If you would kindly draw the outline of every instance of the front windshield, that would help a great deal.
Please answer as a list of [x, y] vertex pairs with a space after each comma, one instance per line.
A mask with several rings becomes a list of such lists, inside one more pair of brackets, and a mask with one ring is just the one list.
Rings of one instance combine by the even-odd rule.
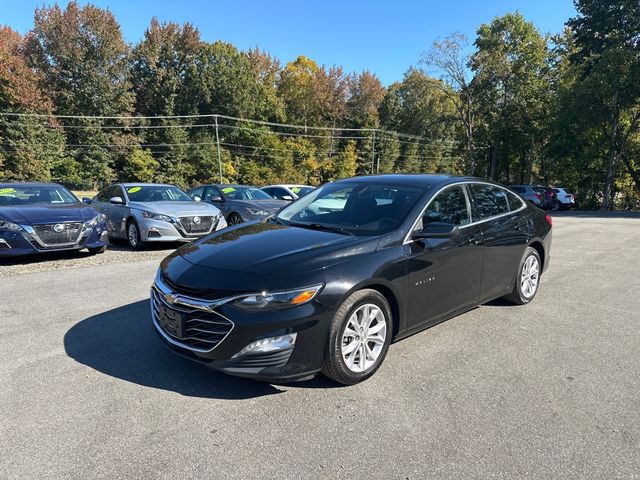
[[45, 204], [49, 205], [62, 204], [72, 204], [80, 202], [71, 192], [62, 186], [52, 185], [4, 185], [0, 184], [0, 207], [5, 206], [15, 206]]
[[187, 194], [175, 186], [159, 185], [139, 185], [137, 186], [128, 186], [126, 191], [130, 201], [137, 202], [150, 202], [173, 201], [182, 201], [189, 202], [193, 201]]
[[227, 186], [221, 188], [222, 193], [226, 199], [235, 200], [273, 200], [273, 198], [262, 190], [255, 187], [235, 186]]
[[337, 228], [356, 235], [377, 235], [389, 232], [397, 228], [425, 190], [403, 186], [352, 182], [354, 183], [339, 182], [325, 185], [317, 189], [285, 208], [278, 214], [277, 219], [285, 223], [313, 227], [330, 227]]

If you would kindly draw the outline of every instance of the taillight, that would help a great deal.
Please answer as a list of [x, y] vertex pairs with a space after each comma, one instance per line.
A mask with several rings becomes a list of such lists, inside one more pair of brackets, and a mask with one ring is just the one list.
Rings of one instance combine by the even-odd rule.
[[552, 227], [553, 223], [552, 218], [549, 214], [545, 214], [547, 215], [545, 216], [546, 220], [550, 227]]
[[534, 194], [537, 199], [542, 200], [542, 197], [540, 193], [536, 193]]

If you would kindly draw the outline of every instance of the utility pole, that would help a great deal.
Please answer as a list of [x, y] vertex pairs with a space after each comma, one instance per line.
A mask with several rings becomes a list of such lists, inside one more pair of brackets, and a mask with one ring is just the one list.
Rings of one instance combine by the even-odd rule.
[[[372, 160], [371, 173], [374, 174], [375, 162], [375, 129], [372, 134]], [[376, 174], [377, 172], [377, 168], [375, 172]]]
[[216, 140], [217, 150], [217, 154], [219, 169], [219, 180], [221, 184], [223, 183], [221, 158], [220, 145], [218, 129], [218, 119], [217, 114], [215, 117], [214, 115], [215, 129]]

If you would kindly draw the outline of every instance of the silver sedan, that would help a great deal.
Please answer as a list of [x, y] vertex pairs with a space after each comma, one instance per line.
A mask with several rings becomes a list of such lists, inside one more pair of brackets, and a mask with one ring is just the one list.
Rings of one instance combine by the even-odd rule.
[[184, 192], [175, 186], [163, 184], [123, 183], [109, 186], [102, 190], [91, 201], [91, 205], [106, 216], [106, 221], [110, 238], [126, 239], [133, 249], [141, 249], [146, 242], [186, 242], [191, 241], [227, 226], [226, 222], [219, 209], [210, 204], [194, 201]]

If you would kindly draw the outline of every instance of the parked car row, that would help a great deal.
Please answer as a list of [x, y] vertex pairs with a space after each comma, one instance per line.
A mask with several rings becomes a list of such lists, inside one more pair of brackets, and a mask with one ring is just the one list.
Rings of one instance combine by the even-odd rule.
[[518, 193], [534, 205], [545, 210], [554, 210], [569, 209], [575, 206], [575, 196], [565, 188], [559, 187], [553, 187], [537, 185], [510, 185], [509, 188]]
[[117, 183], [104, 188], [93, 198], [84, 198], [82, 202], [71, 192], [60, 184], [17, 182], [0, 184], [0, 256], [15, 256], [47, 251], [88, 249], [92, 253], [104, 252], [109, 240], [126, 240], [130, 247], [137, 250], [152, 242], [189, 242], [231, 225], [271, 216], [293, 201], [312, 191], [313, 187], [301, 185], [273, 185], [262, 188], [242, 185], [206, 185], [194, 188], [187, 193], [173, 185], [146, 183]]

